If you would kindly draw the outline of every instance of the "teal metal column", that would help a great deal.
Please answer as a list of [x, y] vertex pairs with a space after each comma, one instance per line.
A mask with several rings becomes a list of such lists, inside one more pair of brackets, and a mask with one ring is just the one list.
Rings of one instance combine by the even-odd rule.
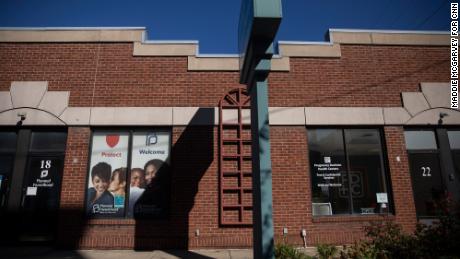
[[253, 244], [254, 258], [274, 258], [274, 231], [272, 213], [272, 177], [268, 109], [268, 84], [267, 80], [270, 70], [273, 51], [273, 42], [282, 19], [282, 8], [281, 0], [242, 0], [238, 32], [240, 60], [240, 84], [247, 84], [251, 99], [251, 116], [253, 195]]
[[270, 67], [270, 60], [262, 60], [257, 67], [255, 71], [255, 79], [253, 85], [250, 89], [251, 103], [251, 124], [252, 148], [253, 196], [253, 244], [254, 258], [274, 258], [274, 234], [272, 214], [272, 173], [271, 162], [269, 121], [268, 100], [268, 85], [267, 78]]

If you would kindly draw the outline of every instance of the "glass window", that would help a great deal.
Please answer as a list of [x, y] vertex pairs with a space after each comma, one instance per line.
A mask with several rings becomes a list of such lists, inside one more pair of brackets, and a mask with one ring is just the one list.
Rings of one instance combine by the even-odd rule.
[[6, 204], [10, 187], [11, 178], [13, 166], [13, 160], [14, 156], [12, 155], [0, 155], [0, 212], [2, 211]]
[[170, 152], [170, 136], [169, 132], [153, 132], [137, 132], [133, 133], [133, 138], [131, 168], [129, 208], [128, 215], [135, 217], [155, 217], [159, 218], [167, 216], [169, 208], [170, 188], [170, 174], [167, 160]]
[[448, 131], [448, 137], [454, 163], [455, 169], [457, 173], [457, 177], [460, 177], [460, 131], [456, 130], [458, 131]]
[[343, 193], [343, 188], [342, 184], [344, 180], [348, 178], [346, 167], [345, 153], [344, 148], [342, 130], [334, 129], [323, 129], [319, 130], [309, 130], [308, 135], [312, 181], [312, 198], [314, 215], [327, 215], [333, 214], [349, 213], [350, 209], [350, 201], [348, 196]]
[[349, 166], [349, 185], [345, 184], [344, 187], [350, 187], [353, 203], [353, 213], [365, 214], [370, 213], [376, 213], [380, 211], [380, 205], [378, 204], [376, 194], [379, 193], [387, 193], [382, 165], [382, 152], [380, 140], [380, 135], [377, 129], [355, 129], [351, 130], [345, 130], [345, 136]]
[[437, 145], [434, 131], [430, 130], [407, 130], [404, 132], [405, 136], [406, 149], [411, 150], [435, 150], [437, 149]]
[[[115, 132], [97, 132], [93, 133], [90, 169], [87, 190], [87, 215], [91, 217], [132, 217], [163, 218], [168, 216], [170, 200], [170, 176], [168, 162], [170, 151], [170, 133], [166, 131], [153, 131], [133, 132], [129, 131]], [[130, 158], [129, 168], [128, 162]]]
[[118, 217], [124, 215], [126, 191], [127, 166], [128, 156], [129, 134], [118, 132], [98, 132], [93, 134], [90, 168], [90, 172], [88, 176], [87, 197], [86, 211], [89, 216], [98, 217]]
[[10, 153], [12, 152], [14, 153], [16, 149], [17, 135], [15, 132], [0, 132], [0, 152], [6, 152]]
[[32, 132], [31, 138], [30, 151], [33, 152], [40, 152], [44, 151], [53, 152], [61, 152], [65, 151], [66, 144], [67, 134], [66, 132]]
[[452, 149], [460, 149], [460, 131], [448, 131], [448, 137], [451, 150]]
[[382, 157], [383, 156], [380, 131], [376, 129], [309, 129], [308, 134], [309, 149], [312, 178], [312, 193], [313, 215], [328, 215], [356, 213], [361, 214], [370, 214], [386, 212], [388, 208], [388, 197]]
[[5, 207], [8, 197], [13, 167], [15, 152], [16, 152], [17, 138], [17, 132], [0, 132], [0, 214]]

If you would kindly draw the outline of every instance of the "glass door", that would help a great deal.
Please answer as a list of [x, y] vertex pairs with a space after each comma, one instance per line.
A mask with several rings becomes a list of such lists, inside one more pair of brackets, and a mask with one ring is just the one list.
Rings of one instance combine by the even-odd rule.
[[28, 161], [24, 181], [22, 201], [21, 207], [22, 209], [21, 239], [26, 240], [36, 240], [45, 241], [54, 239], [59, 206], [59, 200], [64, 161], [63, 155], [46, 155], [30, 155]]
[[442, 180], [438, 153], [414, 153], [409, 154], [410, 170], [412, 181], [416, 211], [418, 217], [420, 218], [437, 216], [441, 211], [440, 205], [444, 197], [445, 192]]

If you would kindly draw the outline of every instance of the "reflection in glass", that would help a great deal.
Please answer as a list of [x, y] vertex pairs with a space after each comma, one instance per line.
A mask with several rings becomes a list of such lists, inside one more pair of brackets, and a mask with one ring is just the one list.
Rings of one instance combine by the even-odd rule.
[[30, 147], [30, 151], [65, 151], [66, 144], [67, 134], [66, 132], [32, 132], [31, 142]]
[[347, 190], [346, 194], [349, 194], [348, 189], [352, 190], [351, 191], [353, 202], [353, 213], [366, 214], [379, 213], [387, 210], [387, 205], [377, 203], [376, 193], [387, 193], [385, 186], [385, 182], [381, 157], [382, 155], [379, 130], [375, 129], [354, 129], [352, 130], [345, 130], [345, 137], [349, 167], [350, 176], [348, 185], [345, 185]]
[[0, 132], [0, 152], [14, 152], [16, 149], [17, 134], [14, 132]]
[[437, 149], [437, 145], [434, 131], [430, 130], [417, 131], [413, 130], [407, 130], [404, 132], [405, 136], [406, 149], [411, 150], [435, 150]]
[[346, 164], [343, 140], [342, 130], [334, 129], [308, 129], [309, 154], [311, 167], [312, 189], [313, 215], [325, 215], [350, 213], [349, 197], [343, 193], [343, 181], [348, 177], [346, 171]]
[[3, 209], [6, 204], [6, 201], [8, 197], [8, 194], [9, 190], [13, 166], [13, 156], [11, 155], [1, 155], [0, 158], [0, 211]]
[[448, 131], [448, 137], [451, 150], [452, 149], [460, 149], [460, 131]]
[[457, 172], [457, 177], [460, 177], [460, 131], [456, 130], [458, 131], [448, 131], [448, 137], [451, 150], [452, 156], [454, 163], [456, 174]]

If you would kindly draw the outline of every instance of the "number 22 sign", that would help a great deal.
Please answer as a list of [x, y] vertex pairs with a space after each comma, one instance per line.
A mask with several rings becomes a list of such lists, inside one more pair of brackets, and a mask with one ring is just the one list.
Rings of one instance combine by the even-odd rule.
[[422, 172], [422, 176], [425, 177], [431, 177], [431, 168], [429, 167], [421, 167]]

